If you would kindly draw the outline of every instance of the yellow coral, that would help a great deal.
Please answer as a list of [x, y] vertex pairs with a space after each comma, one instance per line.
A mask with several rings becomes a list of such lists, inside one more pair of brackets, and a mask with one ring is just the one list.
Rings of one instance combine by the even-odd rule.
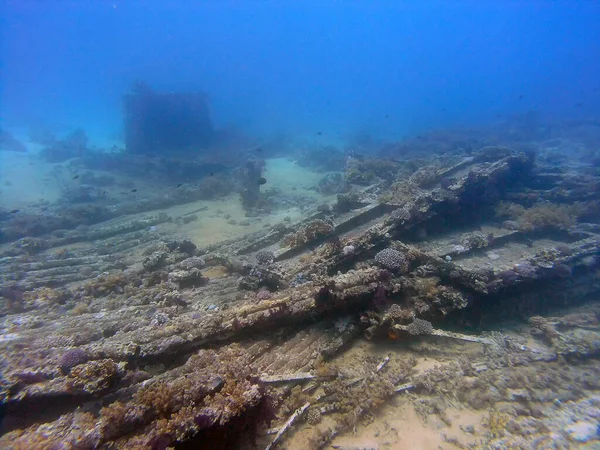
[[498, 438], [503, 436], [507, 425], [510, 420], [510, 416], [505, 413], [495, 410], [491, 410], [485, 423], [488, 427], [489, 433], [492, 438]]

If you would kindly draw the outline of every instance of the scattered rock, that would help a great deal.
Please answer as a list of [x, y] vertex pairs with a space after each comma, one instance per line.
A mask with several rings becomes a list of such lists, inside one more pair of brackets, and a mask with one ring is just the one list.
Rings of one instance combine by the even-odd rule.
[[179, 264], [180, 267], [185, 270], [190, 270], [195, 268], [197, 269], [201, 269], [205, 267], [206, 267], [206, 263], [204, 259], [200, 257], [195, 256], [183, 260]]
[[583, 443], [590, 441], [599, 437], [598, 430], [598, 425], [594, 423], [583, 421], [579, 421], [567, 426], [565, 430], [571, 440], [576, 442]]
[[208, 278], [203, 277], [200, 270], [198, 268], [194, 268], [189, 270], [177, 270], [170, 272], [168, 277], [169, 281], [176, 283], [182, 288], [197, 287], [205, 285], [208, 281]]
[[507, 392], [507, 400], [512, 401], [517, 401], [521, 402], [525, 401], [529, 401], [531, 400], [531, 396], [527, 390], [523, 389], [509, 389]]
[[511, 220], [507, 220], [503, 222], [502, 227], [509, 230], [513, 231], [517, 231], [519, 229], [519, 225], [517, 221]]
[[343, 247], [342, 251], [344, 255], [348, 256], [349, 255], [353, 254], [355, 251], [355, 246], [351, 245], [346, 245], [348, 246]]
[[499, 254], [492, 251], [490, 251], [486, 253], [486, 255], [489, 259], [493, 260], [497, 260], [501, 258]]
[[144, 259], [142, 263], [143, 267], [148, 271], [154, 271], [162, 267], [167, 257], [167, 253], [163, 251], [156, 251]]

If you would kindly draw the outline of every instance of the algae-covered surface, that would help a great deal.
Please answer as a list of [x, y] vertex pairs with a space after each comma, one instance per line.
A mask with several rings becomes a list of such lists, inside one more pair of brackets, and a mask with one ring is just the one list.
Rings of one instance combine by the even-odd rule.
[[[597, 442], [600, 333], [596, 259], [599, 251], [596, 201], [589, 190], [593, 177], [580, 184], [577, 164], [567, 172], [555, 171], [554, 185], [535, 188], [551, 167], [527, 153], [506, 147], [484, 147], [472, 156], [430, 157], [422, 167], [435, 167], [425, 179], [399, 170], [397, 177], [363, 186], [343, 182], [346, 172], [318, 172], [288, 159], [266, 160], [262, 207], [244, 209], [236, 191], [201, 199], [194, 196], [164, 208], [161, 197], [170, 188], [138, 180], [115, 214], [65, 229], [29, 228], [31, 235], [3, 243], [1, 325], [3, 423], [2, 447], [68, 448], [365, 448], [415, 449], [444, 448], [572, 448]], [[46, 215], [66, 214], [69, 203], [29, 204], [26, 214], [6, 212], [4, 227], [46, 221]], [[323, 179], [340, 181], [337, 194], [321, 193]], [[572, 203], [556, 202], [557, 187], [568, 185]], [[95, 181], [108, 173], [85, 168], [87, 177]], [[533, 203], [528, 200], [534, 191], [539, 199]]]

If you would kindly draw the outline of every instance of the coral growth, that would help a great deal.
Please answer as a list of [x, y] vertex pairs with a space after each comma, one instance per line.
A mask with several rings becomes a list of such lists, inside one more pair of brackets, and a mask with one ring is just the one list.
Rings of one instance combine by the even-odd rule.
[[264, 267], [256, 267], [258, 268], [251, 269], [247, 276], [242, 277], [238, 282], [239, 289], [255, 291], [262, 287], [264, 287], [272, 291], [278, 290], [280, 288], [285, 285], [280, 275]]
[[170, 380], [162, 380], [148, 385], [139, 390], [127, 405], [115, 404], [103, 409], [100, 420], [106, 433], [105, 437], [114, 439], [131, 429], [154, 420], [151, 426], [129, 441], [129, 446], [155, 447], [160, 443], [162, 448], [191, 438], [209, 428], [227, 425], [233, 419], [242, 417], [250, 408], [257, 407], [264, 397], [259, 387], [248, 380], [250, 373], [248, 355], [236, 346], [231, 346], [219, 354], [212, 351], [202, 351], [190, 358], [177, 377]]
[[407, 271], [409, 267], [409, 263], [408, 260], [404, 254], [394, 249], [390, 248], [387, 248], [377, 253], [374, 258], [375, 262], [384, 268], [390, 270], [394, 272], [403, 273]]
[[339, 213], [345, 213], [355, 209], [359, 208], [365, 204], [361, 200], [360, 194], [355, 191], [351, 191], [351, 192], [339, 194], [337, 196], [337, 201], [335, 205], [335, 210]]
[[185, 270], [200, 269], [206, 267], [206, 263], [205, 260], [200, 257], [196, 256], [194, 256], [185, 259], [179, 263], [179, 267]]
[[560, 230], [568, 229], [576, 223], [577, 217], [581, 215], [582, 211], [581, 206], [576, 204], [571, 206], [549, 203], [541, 203], [526, 209], [520, 205], [512, 203], [501, 202], [496, 209], [496, 216], [500, 218], [508, 218], [516, 222], [516, 227], [522, 231], [537, 231]]
[[51, 305], [64, 304], [68, 298], [68, 294], [65, 290], [55, 289], [47, 287], [41, 287], [34, 290], [23, 293], [22, 299], [28, 307], [39, 307], [47, 305]]
[[406, 179], [393, 183], [388, 191], [381, 194], [379, 198], [380, 202], [394, 205], [403, 206], [407, 204], [412, 199], [413, 199], [421, 192], [419, 187], [413, 183], [409, 182]]
[[272, 263], [274, 261], [275, 257], [274, 253], [270, 251], [266, 250], [260, 250], [255, 256], [256, 261], [260, 265], [268, 265]]
[[59, 365], [60, 370], [64, 373], [68, 373], [75, 367], [81, 364], [86, 363], [89, 359], [88, 354], [83, 350], [75, 348], [67, 351], [61, 358]]
[[389, 181], [394, 180], [401, 166], [398, 162], [391, 160], [375, 158], [363, 158], [365, 159], [349, 158], [345, 172], [345, 178], [348, 183], [362, 185], [369, 185], [381, 179]]
[[462, 235], [460, 240], [461, 244], [466, 250], [479, 249], [487, 247], [492, 239], [488, 236], [483, 233], [479, 232], [473, 232]]
[[392, 304], [388, 309], [385, 314], [383, 318], [383, 322], [389, 322], [396, 323], [400, 324], [414, 319], [414, 312], [408, 308], [404, 309], [398, 304]]
[[47, 248], [47, 244], [44, 240], [40, 238], [30, 237], [24, 237], [13, 244], [14, 247], [19, 248], [23, 252], [32, 255], [39, 253]]
[[516, 203], [501, 201], [496, 205], [495, 210], [495, 216], [500, 219], [515, 219], [522, 215], [525, 209], [523, 206]]
[[297, 232], [288, 234], [285, 236], [281, 242], [282, 246], [291, 248], [295, 248], [316, 240], [331, 235], [335, 229], [332, 224], [323, 220], [317, 219], [301, 227]]
[[432, 165], [428, 165], [420, 168], [413, 173], [410, 177], [409, 182], [421, 188], [426, 188], [431, 186], [436, 183], [438, 175], [438, 168]]
[[433, 331], [433, 327], [431, 323], [425, 320], [420, 319], [416, 318], [413, 322], [406, 326], [406, 330], [409, 334], [414, 335], [428, 335]]
[[567, 229], [575, 224], [578, 213], [578, 208], [563, 205], [547, 204], [541, 204], [524, 210], [522, 215], [517, 220], [521, 230], [526, 231], [560, 229]]
[[334, 292], [336, 285], [334, 281], [331, 281], [323, 286], [316, 292], [314, 296], [315, 304], [318, 307], [322, 307], [330, 304], [336, 300], [336, 295]]
[[168, 279], [172, 282], [178, 284], [180, 288], [197, 287], [202, 286], [209, 282], [208, 278], [203, 277], [201, 271], [197, 268], [193, 268], [189, 270], [175, 270], [169, 273]]
[[87, 393], [94, 394], [104, 391], [109, 388], [118, 376], [118, 365], [111, 359], [104, 359], [102, 360], [90, 361], [76, 366], [71, 369], [68, 377], [73, 387]]
[[543, 338], [551, 342], [556, 338], [560, 336], [560, 333], [556, 329], [553, 323], [552, 323], [545, 318], [541, 316], [533, 316], [529, 318], [529, 323], [532, 328], [532, 333], [535, 334], [539, 333], [542, 334]]
[[397, 223], [399, 224], [407, 222], [411, 219], [411, 215], [409, 210], [406, 208], [396, 208], [390, 215], [389, 219], [388, 219], [390, 223]]
[[123, 272], [116, 272], [112, 273], [104, 273], [93, 280], [87, 283], [82, 287], [86, 295], [90, 295], [96, 297], [104, 296], [114, 292], [118, 293], [122, 293], [125, 287], [129, 282], [127, 278]]
[[272, 298], [273, 295], [272, 294], [269, 290], [265, 289], [261, 289], [257, 292], [256, 299], [259, 301], [263, 301]]
[[487, 426], [490, 437], [495, 438], [499, 437], [504, 436], [507, 425], [510, 421], [510, 417], [508, 414], [501, 412], [497, 410], [491, 410], [485, 422], [486, 426]]

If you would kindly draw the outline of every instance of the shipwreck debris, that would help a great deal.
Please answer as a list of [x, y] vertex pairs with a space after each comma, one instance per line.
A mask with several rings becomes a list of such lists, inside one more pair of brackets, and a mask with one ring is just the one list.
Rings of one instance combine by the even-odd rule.
[[[527, 152], [488, 149], [475, 156], [434, 161], [406, 172], [401, 164], [391, 164], [381, 180], [369, 169], [383, 163], [355, 164], [349, 181], [375, 182], [360, 191], [351, 207], [319, 212], [294, 225], [290, 222], [199, 249], [184, 237], [173, 240], [159, 231], [145, 232], [148, 228], [172, 221], [166, 214], [50, 234], [39, 241], [14, 242], [1, 257], [3, 296], [0, 340], [7, 363], [1, 390], [7, 416], [22, 418], [34, 402], [44, 402], [52, 414], [42, 419], [61, 433], [61, 442], [80, 442], [124, 448], [187, 444], [208, 437], [224, 439], [227, 426], [239, 431], [262, 426], [275, 436], [259, 443], [270, 448], [292, 439], [292, 426], [312, 435], [314, 448], [323, 447], [337, 435], [356, 426], [395, 393], [411, 391], [409, 398], [440, 391], [454, 394], [466, 376], [473, 392], [485, 389], [487, 380], [528, 364], [548, 364], [560, 357], [581, 360], [597, 357], [597, 312], [583, 318], [544, 321], [536, 317], [539, 308], [598, 295], [599, 227], [561, 221], [561, 227], [503, 227], [494, 207], [516, 194], [532, 175], [533, 157]], [[484, 344], [476, 362], [465, 357], [449, 368], [416, 374], [414, 358], [395, 358], [398, 335], [439, 337]], [[530, 346], [504, 334], [476, 335], [487, 317], [504, 315], [529, 319], [535, 338], [544, 333], [540, 346]], [[38, 425], [41, 418], [30, 416], [27, 428], [11, 424], [0, 441], [8, 449], [27, 441], [42, 446], [56, 444]], [[472, 395], [463, 389], [452, 400], [487, 407], [500, 399]], [[354, 343], [367, 333], [370, 347], [391, 346], [366, 360]], [[443, 331], [444, 323], [467, 324], [471, 334]], [[96, 415], [79, 408], [92, 396], [102, 407]], [[249, 208], [261, 202], [256, 181]], [[277, 412], [279, 427], [267, 428]], [[513, 389], [510, 401], [525, 397]], [[204, 274], [220, 270], [218, 279]]]

